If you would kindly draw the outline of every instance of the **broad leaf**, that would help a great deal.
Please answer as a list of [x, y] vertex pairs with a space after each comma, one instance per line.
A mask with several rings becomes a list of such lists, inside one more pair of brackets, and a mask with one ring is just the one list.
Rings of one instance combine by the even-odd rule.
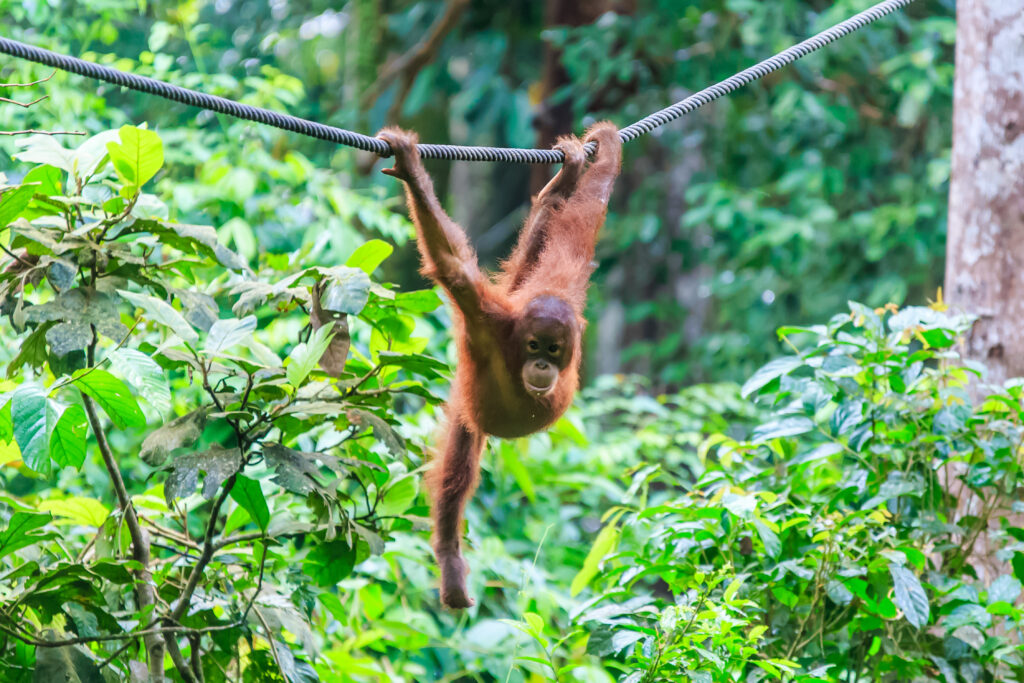
[[347, 260], [345, 265], [353, 268], [357, 268], [369, 275], [393, 252], [393, 246], [387, 242], [377, 239], [373, 239], [361, 245]]
[[775, 379], [790, 372], [804, 364], [804, 360], [797, 356], [785, 356], [771, 361], [755, 372], [744, 384], [741, 390], [743, 398], [748, 397]]
[[164, 325], [180, 338], [191, 345], [195, 345], [198, 340], [198, 332], [167, 302], [147, 294], [134, 293], [126, 290], [118, 290], [118, 294], [123, 298], [144, 311], [145, 317]]
[[27, 383], [19, 386], [13, 393], [11, 401], [11, 413], [13, 424], [13, 436], [21, 451], [23, 460], [28, 467], [37, 472], [47, 474], [50, 470], [49, 437], [47, 426], [47, 400], [45, 390], [37, 384]]
[[95, 527], [101, 526], [109, 515], [111, 511], [97, 499], [78, 496], [72, 496], [64, 499], [53, 499], [42, 501], [38, 506], [39, 511], [48, 512], [59, 518], [65, 518], [77, 524]]
[[211, 326], [204, 348], [205, 353], [213, 355], [220, 353], [236, 345], [244, 343], [251, 337], [257, 326], [257, 320], [255, 316], [247, 316], [241, 319], [231, 319], [219, 320]]
[[254, 522], [261, 528], [265, 532], [269, 524], [270, 514], [266, 499], [258, 482], [243, 476], [238, 476], [230, 493], [231, 498], [249, 513]]
[[53, 534], [36, 532], [51, 520], [50, 514], [43, 514], [24, 512], [15, 512], [11, 517], [6, 528], [0, 531], [0, 557], [5, 556], [21, 548], [29, 546], [51, 537]]
[[73, 467], [79, 470], [84, 463], [86, 455], [87, 417], [82, 407], [76, 404], [66, 407], [57, 420], [51, 432], [49, 445], [50, 457], [61, 467]]
[[171, 404], [171, 395], [170, 388], [163, 369], [149, 356], [137, 350], [122, 348], [115, 351], [108, 356], [111, 362], [112, 369], [125, 378], [148, 403], [161, 415], [170, 410]]
[[894, 601], [897, 607], [902, 610], [907, 621], [916, 628], [921, 628], [928, 623], [930, 613], [927, 595], [915, 574], [907, 568], [897, 564], [890, 564], [889, 569], [893, 580], [894, 590]]
[[100, 405], [117, 428], [122, 429], [145, 426], [146, 420], [136, 400], [126, 385], [120, 380], [105, 370], [88, 368], [74, 372], [73, 379], [77, 387]]
[[120, 180], [126, 186], [129, 194], [136, 194], [159, 170], [164, 162], [162, 142], [156, 132], [131, 126], [123, 126], [119, 132], [120, 142], [110, 142], [105, 146]]

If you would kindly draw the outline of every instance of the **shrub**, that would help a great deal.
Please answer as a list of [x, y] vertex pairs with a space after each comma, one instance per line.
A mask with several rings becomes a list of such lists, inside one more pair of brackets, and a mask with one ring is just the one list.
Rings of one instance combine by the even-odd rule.
[[935, 308], [872, 309], [851, 303], [851, 313], [835, 316], [827, 325], [779, 330], [795, 353], [770, 362], [750, 378], [742, 390], [765, 408], [765, 417], [743, 438], [720, 434], [708, 438], [699, 451], [707, 466], [693, 486], [664, 474], [642, 504], [625, 504], [610, 510], [592, 551], [595, 597], [575, 616], [575, 625], [590, 632], [590, 651], [616, 658], [625, 671], [620, 681], [784, 679], [802, 681], [1006, 680], [1024, 675], [1020, 653], [1019, 600], [1024, 569], [1024, 532], [1017, 527], [1024, 387], [1013, 381], [972, 406], [968, 384], [981, 369], [961, 363], [954, 348], [970, 321]]

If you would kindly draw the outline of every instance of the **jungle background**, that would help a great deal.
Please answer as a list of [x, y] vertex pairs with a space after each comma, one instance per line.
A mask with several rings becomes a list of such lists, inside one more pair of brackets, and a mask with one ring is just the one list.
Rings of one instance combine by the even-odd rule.
[[[0, 408], [0, 514], [0, 668], [4, 680], [367, 681], [1002, 680], [1023, 671], [1017, 626], [1024, 537], [1012, 522], [1019, 475], [1021, 388], [1013, 383], [972, 398], [967, 385], [978, 365], [952, 362], [969, 320], [942, 304], [950, 162], [955, 21], [952, 0], [915, 4], [627, 146], [590, 289], [583, 387], [572, 411], [547, 434], [488, 445], [481, 487], [467, 514], [473, 608], [458, 614], [439, 609], [419, 474], [435, 435], [453, 356], [448, 311], [422, 278], [400, 190], [372, 156], [3, 57], [0, 95], [32, 106], [0, 102], [0, 131], [79, 131], [86, 134], [0, 137], [0, 235], [3, 245]], [[124, 1], [0, 0], [4, 36], [225, 97], [365, 133], [398, 123], [431, 142], [535, 148], [604, 118], [625, 126], [865, 8], [863, 0], [599, 0]], [[443, 201], [489, 266], [506, 254], [548, 167], [428, 161]], [[964, 515], [945, 484], [957, 478], [987, 502]], [[981, 536], [1001, 553], [988, 576], [969, 561]]]

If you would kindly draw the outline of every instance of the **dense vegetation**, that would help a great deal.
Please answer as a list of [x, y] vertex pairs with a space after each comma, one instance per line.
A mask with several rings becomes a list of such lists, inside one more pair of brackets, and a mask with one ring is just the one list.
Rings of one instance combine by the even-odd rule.
[[[936, 1], [883, 22], [626, 150], [626, 168], [612, 205], [592, 297], [587, 379], [573, 410], [545, 435], [488, 445], [482, 486], [469, 511], [470, 582], [479, 605], [461, 614], [440, 611], [419, 478], [439, 420], [453, 358], [447, 309], [419, 277], [396, 186], [376, 180], [368, 157], [60, 75], [2, 94], [23, 101], [50, 96], [28, 109], [0, 103], [0, 130], [78, 130], [82, 137], [22, 136], [0, 139], [0, 462], [0, 680], [187, 681], [978, 681], [1024, 677], [1019, 628], [1024, 538], [1017, 526], [1024, 385], [1012, 382], [974, 401], [967, 387], [982, 368], [958, 362], [955, 343], [971, 322], [934, 296], [942, 271], [953, 29], [951, 6]], [[0, 0], [12, 36], [179, 83], [364, 131], [395, 118], [434, 141], [529, 146], [544, 44], [561, 50], [566, 79], [557, 92], [578, 124], [603, 116], [625, 124], [865, 6], [866, 2], [639, 2], [577, 27], [546, 27], [539, 3], [471, 3], [407, 90], [374, 79], [428, 30], [444, 3], [350, 1], [340, 11], [316, 3], [198, 2], [36, 4]], [[486, 258], [494, 259], [511, 243], [530, 183], [528, 169], [498, 165], [431, 165]], [[30, 82], [50, 72], [5, 60], [3, 82]]]

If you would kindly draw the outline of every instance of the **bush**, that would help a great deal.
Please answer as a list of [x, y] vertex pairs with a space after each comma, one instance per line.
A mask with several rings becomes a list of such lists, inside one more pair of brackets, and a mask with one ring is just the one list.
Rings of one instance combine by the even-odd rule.
[[1024, 387], [1013, 381], [972, 408], [967, 385], [977, 369], [960, 364], [953, 347], [970, 322], [934, 308], [870, 309], [852, 303], [850, 313], [834, 317], [827, 325], [779, 330], [795, 354], [772, 361], [751, 377], [742, 390], [766, 407], [765, 417], [741, 440], [721, 433], [705, 440], [700, 452], [708, 465], [693, 487], [663, 474], [640, 501], [611, 509], [592, 550], [595, 595], [574, 619], [576, 627], [590, 631], [590, 651], [615, 658], [624, 668], [623, 681], [784, 679], [802, 681], [1006, 680], [1024, 675], [1019, 643], [1021, 580], [1024, 576], [1024, 531], [1017, 527]]
[[[433, 291], [398, 292], [369, 278], [392, 248], [375, 239], [354, 250], [345, 265], [302, 267], [310, 248], [288, 255], [265, 255], [257, 268], [219, 243], [213, 227], [170, 222], [166, 205], [142, 189], [164, 163], [161, 139], [149, 130], [126, 127], [94, 136], [75, 149], [64, 149], [52, 137], [32, 137], [19, 159], [36, 164], [16, 183], [0, 186], [0, 241], [8, 255], [0, 282], [6, 379], [0, 383], [0, 452], [11, 476], [0, 500], [0, 566], [4, 587], [0, 600], [0, 676], [4, 681], [35, 680], [95, 680], [98, 665], [110, 664], [125, 677], [146, 659], [152, 681], [163, 681], [166, 650], [181, 681], [197, 679], [188, 661], [200, 662], [206, 681], [226, 680], [228, 669], [277, 672], [290, 680], [308, 679], [322, 641], [312, 635], [311, 618], [339, 608], [336, 585], [361, 561], [380, 554], [393, 531], [420, 525], [416, 477], [411, 471], [423, 455], [392, 428], [397, 403], [414, 408], [439, 402], [424, 383], [447, 371], [444, 363], [421, 354], [428, 340], [414, 335], [416, 319], [441, 304]], [[254, 633], [273, 647], [253, 647]]]

